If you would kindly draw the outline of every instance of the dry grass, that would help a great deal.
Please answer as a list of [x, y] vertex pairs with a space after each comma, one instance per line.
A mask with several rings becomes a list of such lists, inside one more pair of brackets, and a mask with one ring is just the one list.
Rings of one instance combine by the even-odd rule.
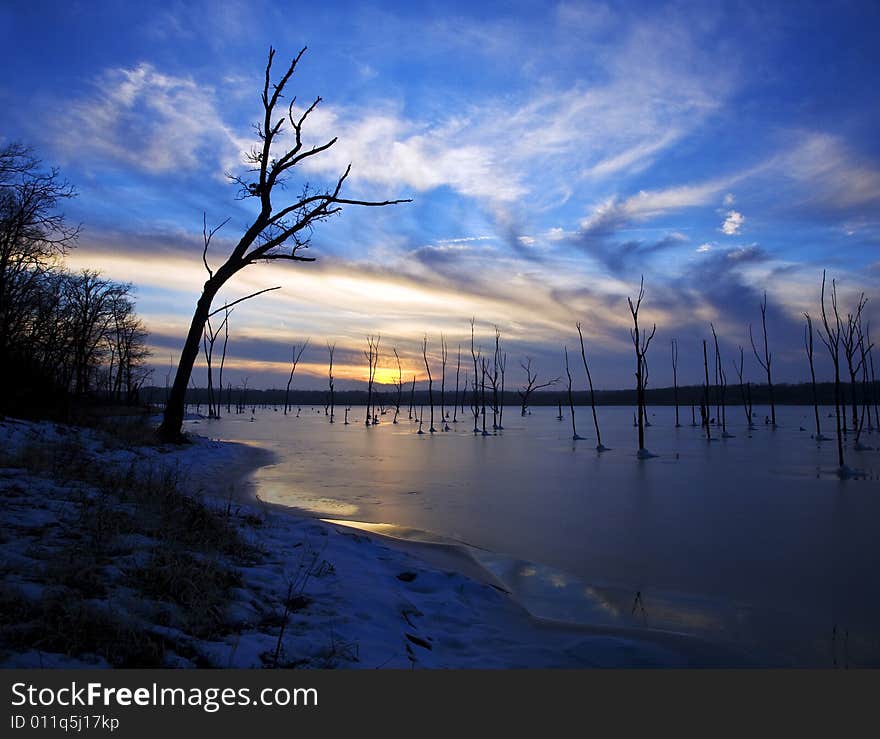
[[174, 609], [165, 609], [168, 624], [199, 638], [215, 637], [228, 631], [225, 625], [225, 611], [229, 590], [241, 584], [240, 576], [236, 571], [215, 561], [195, 557], [183, 550], [172, 550], [158, 549], [153, 552], [148, 564], [129, 570], [125, 582], [153, 600], [174, 605]]
[[[0, 647], [16, 651], [38, 650], [78, 657], [97, 655], [116, 667], [161, 667], [167, 647], [181, 654], [181, 647], [149, 632], [132, 613], [111, 612], [108, 604], [116, 602], [116, 587], [136, 589], [147, 601], [151, 619], [196, 638], [216, 637], [230, 631], [224, 619], [231, 589], [242, 584], [235, 564], [255, 562], [262, 554], [239, 533], [240, 522], [228, 504], [221, 509], [186, 493], [186, 481], [179, 468], [156, 466], [134, 454], [130, 465], [101, 464], [76, 433], [58, 428], [62, 438], [30, 441], [14, 454], [0, 452], [0, 466], [19, 467], [60, 485], [58, 494], [73, 504], [57, 523], [43, 529], [32, 527], [30, 536], [36, 536], [31, 555], [44, 565], [38, 577], [48, 595], [40, 600], [29, 600], [21, 592], [0, 583]], [[116, 561], [143, 562], [142, 544], [130, 544], [129, 533], [150, 539], [155, 547], [144, 564], [119, 571]], [[136, 425], [131, 424], [132, 438], [141, 444]], [[113, 443], [126, 447], [122, 434]]]
[[146, 631], [79, 597], [71, 596], [70, 592], [49, 594], [39, 602], [30, 601], [8, 587], [0, 590], [0, 623], [2, 627], [4, 647], [19, 650], [35, 650], [77, 657], [92, 655], [102, 658], [115, 667], [161, 667], [165, 649], [162, 640]]

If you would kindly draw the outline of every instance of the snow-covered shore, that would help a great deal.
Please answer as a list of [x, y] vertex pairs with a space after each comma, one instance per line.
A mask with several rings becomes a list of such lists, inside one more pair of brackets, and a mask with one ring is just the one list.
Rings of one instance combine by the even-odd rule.
[[680, 635], [646, 630], [572, 627], [534, 619], [467, 556], [443, 545], [414, 547], [262, 503], [247, 486], [246, 474], [271, 459], [259, 448], [196, 437], [188, 446], [153, 446], [120, 440], [126, 434], [10, 420], [0, 422], [0, 602], [0, 667], [145, 666], [423, 668], [632, 667], [732, 666], [749, 663], [723, 648]]

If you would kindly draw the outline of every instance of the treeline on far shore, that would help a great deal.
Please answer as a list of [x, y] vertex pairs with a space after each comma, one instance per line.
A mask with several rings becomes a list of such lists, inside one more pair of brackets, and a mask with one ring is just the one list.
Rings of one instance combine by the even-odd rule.
[[[238, 409], [270, 405], [284, 406], [286, 393], [284, 389], [262, 389], [228, 387], [223, 389], [219, 404], [231, 413]], [[776, 404], [793, 405], [810, 405], [813, 401], [812, 389], [809, 383], [773, 385], [773, 394]], [[617, 390], [596, 390], [596, 405], [615, 406], [636, 406], [636, 388]], [[302, 390], [291, 389], [288, 401], [291, 406], [325, 406], [331, 401], [327, 390]], [[537, 391], [528, 397], [528, 407], [569, 405], [566, 391]], [[367, 404], [368, 394], [366, 390], [336, 390], [334, 394], [334, 406], [361, 406]], [[645, 390], [647, 405], [674, 406], [676, 391], [672, 386]], [[705, 390], [702, 385], [679, 386], [677, 390], [678, 402], [681, 406], [699, 405], [703, 402]], [[415, 406], [429, 405], [429, 391], [417, 389], [412, 393], [407, 387], [400, 396], [400, 409], [407, 410], [411, 403]], [[393, 408], [397, 405], [399, 394], [396, 386], [381, 386], [372, 393], [378, 396], [376, 403], [379, 407]], [[155, 406], [164, 405], [167, 388], [151, 386], [141, 389], [141, 400]], [[208, 388], [192, 387], [187, 390], [186, 401], [189, 406], [207, 406], [209, 398]], [[819, 405], [834, 405], [834, 383], [828, 382], [815, 385]], [[769, 405], [770, 397], [767, 385], [750, 384], [751, 402], [756, 405]], [[516, 391], [506, 391], [498, 399], [506, 406], [522, 406], [522, 400]], [[738, 405], [742, 403], [738, 386], [729, 386], [725, 396], [725, 405]], [[572, 394], [575, 405], [590, 405], [590, 392], [577, 391]], [[467, 408], [473, 403], [470, 391], [465, 397], [460, 391], [456, 403]], [[456, 402], [455, 392], [447, 390], [444, 399], [446, 407], [450, 409]], [[871, 397], [880, 397], [880, 381], [871, 391]], [[440, 407], [440, 393], [434, 390], [434, 407]], [[849, 383], [841, 383], [844, 393], [850, 393]]]

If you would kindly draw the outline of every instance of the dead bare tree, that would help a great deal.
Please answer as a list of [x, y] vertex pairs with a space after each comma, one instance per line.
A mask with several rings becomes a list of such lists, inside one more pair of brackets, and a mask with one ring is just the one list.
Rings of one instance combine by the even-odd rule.
[[774, 395], [771, 372], [772, 355], [769, 348], [766, 320], [767, 296], [765, 291], [763, 295], [763, 299], [760, 305], [762, 320], [763, 342], [763, 359], [756, 346], [752, 331], [752, 327], [749, 323], [749, 332], [751, 344], [756, 358], [759, 363], [766, 373], [771, 413], [771, 424], [774, 429], [776, 426], [776, 420]]
[[843, 447], [843, 434], [841, 422], [840, 354], [841, 334], [842, 332], [836, 292], [836, 282], [832, 279], [831, 301], [834, 318], [833, 328], [827, 316], [825, 297], [826, 274], [823, 269], [820, 302], [824, 331], [818, 330], [818, 334], [828, 350], [834, 367], [834, 390], [839, 472], [843, 476], [846, 472]]
[[445, 382], [446, 368], [448, 357], [448, 350], [444, 334], [441, 333], [441, 412], [442, 430], [446, 432], [450, 430], [446, 421], [445, 402]]
[[583, 439], [577, 433], [575, 419], [575, 411], [572, 388], [573, 385], [573, 381], [570, 369], [567, 349], [567, 345], [564, 349], [564, 362], [568, 383], [567, 392], [570, 409], [573, 433], [572, 438], [575, 441]]
[[[295, 97], [291, 99], [286, 115], [276, 116], [276, 108], [283, 97], [285, 89], [306, 49], [302, 49], [290, 63], [278, 82], [273, 84], [271, 74], [275, 51], [270, 46], [262, 91], [262, 120], [256, 127], [257, 143], [248, 155], [250, 168], [245, 176], [229, 176], [238, 185], [240, 198], [255, 198], [259, 203], [259, 211], [224, 262], [215, 270], [209, 264], [206, 244], [202, 257], [208, 276], [196, 305], [159, 432], [167, 441], [180, 438], [186, 389], [199, 349], [200, 340], [215, 296], [231, 277], [246, 267], [257, 262], [284, 260], [298, 262], [315, 261], [300, 252], [309, 246], [312, 230], [317, 224], [339, 213], [345, 205], [379, 207], [402, 203], [404, 199], [379, 201], [344, 198], [341, 193], [351, 170], [350, 164], [332, 186], [319, 191], [306, 183], [292, 202], [280, 207], [273, 205], [272, 196], [285, 188], [285, 181], [298, 165], [332, 147], [338, 139], [304, 149], [302, 134], [304, 123], [321, 101], [320, 96], [302, 111], [294, 111]], [[286, 125], [293, 131], [294, 143], [282, 153], [272, 151]]]
[[409, 420], [413, 420], [414, 397], [416, 381], [416, 375], [414, 374], [412, 379], [409, 409]]
[[679, 409], [679, 404], [677, 380], [678, 352], [678, 348], [677, 339], [673, 338], [671, 342], [672, 365], [673, 375], [674, 401], [675, 411], [675, 427], [680, 428]]
[[481, 371], [480, 394], [480, 398], [481, 406], [480, 411], [482, 418], [482, 436], [488, 436], [486, 425], [486, 382], [488, 374], [488, 359], [481, 357]]
[[473, 434], [479, 433], [479, 405], [477, 401], [477, 379], [479, 372], [478, 364], [481, 364], [481, 348], [479, 352], [475, 348], [475, 320], [473, 317], [470, 322], [471, 328], [471, 352], [474, 368], [474, 377], [472, 382], [474, 405], [473, 404], [474, 425]]
[[395, 412], [393, 420], [393, 424], [398, 424], [398, 417], [400, 413], [400, 407], [402, 399], [403, 386], [401, 361], [396, 347], [394, 347], [393, 351], [396, 361], [398, 369], [397, 396], [395, 407]]
[[333, 367], [335, 348], [335, 343], [330, 343], [328, 340], [327, 345], [329, 356], [328, 378], [329, 388], [329, 402], [330, 408], [329, 421], [331, 424], [335, 422], [335, 401], [334, 386]]
[[861, 357], [860, 346], [863, 339], [860, 329], [862, 312], [867, 302], [865, 295], [861, 293], [854, 313], [847, 313], [841, 334], [841, 341], [850, 379], [852, 424], [853, 431], [858, 433], [859, 422], [858, 418], [857, 385], [857, 377], [861, 368]]
[[[872, 348], [866, 349], [867, 362], [866, 366], [869, 367], [870, 383], [871, 390], [870, 397], [871, 398], [874, 412], [874, 427], [880, 431], [880, 392], [878, 392], [878, 387], [874, 365]], [[865, 333], [865, 342], [869, 347], [873, 347], [870, 338], [869, 324], [867, 323]]]
[[742, 346], [739, 346], [740, 362], [738, 366], [734, 359], [733, 364], [738, 377], [739, 384], [742, 403], [747, 422], [747, 428], [749, 431], [753, 430], [750, 385], [748, 382], [748, 394], [743, 380], [744, 366], [744, 351]]
[[310, 339], [308, 337], [298, 350], [296, 345], [293, 346], [292, 351], [292, 364], [286, 388], [284, 414], [286, 415], [290, 407], [289, 399], [291, 383], [297, 366], [303, 353], [309, 344]]
[[[219, 398], [215, 404], [215, 398], [213, 384], [213, 368], [212, 364], [214, 347], [216, 341], [221, 331], [227, 329], [229, 316], [231, 311], [227, 310], [221, 324], [215, 328], [211, 324], [210, 317], [206, 322], [202, 342], [206, 365], [207, 377], [208, 413], [208, 418], [219, 418], [220, 414], [219, 410], [220, 404]], [[222, 379], [219, 385], [222, 391]]]
[[638, 315], [641, 303], [645, 293], [644, 288], [644, 279], [642, 275], [639, 291], [635, 303], [628, 296], [627, 300], [634, 324], [634, 328], [630, 330], [637, 360], [636, 369], [638, 416], [638, 432], [639, 456], [644, 457], [649, 454], [645, 448], [644, 443], [645, 374], [645, 358], [651, 341], [656, 331], [656, 323], [649, 334], [645, 329], [639, 330]]
[[434, 414], [433, 391], [433, 382], [428, 359], [427, 356], [427, 346], [428, 340], [426, 334], [423, 340], [423, 357], [428, 377], [428, 386], [430, 410], [430, 423], [429, 432], [433, 434], [436, 430], [434, 426]]
[[811, 378], [811, 385], [815, 425], [816, 429], [814, 439], [818, 442], [826, 439], [821, 433], [820, 420], [814, 363], [814, 343], [813, 338], [814, 334], [811, 317], [808, 312], [804, 312], [804, 316], [806, 320], [804, 339], [805, 350], [808, 360]]
[[548, 387], [555, 385], [560, 380], [559, 376], [544, 383], [538, 383], [538, 376], [536, 370], [533, 374], [532, 367], [532, 357], [527, 357], [525, 363], [520, 363], [520, 365], [525, 372], [527, 381], [524, 387], [517, 392], [521, 400], [521, 415], [526, 417], [529, 398], [533, 392]]
[[718, 403], [717, 422], [721, 425], [722, 431], [722, 438], [731, 438], [726, 429], [726, 375], [724, 371], [717, 334], [715, 330], [712, 321], [710, 324], [714, 342], [716, 363], [716, 374], [718, 385]]
[[501, 333], [498, 327], [495, 325], [495, 343], [492, 374], [489, 376], [492, 389], [493, 430], [498, 431], [498, 394], [500, 351], [500, 341]]
[[368, 350], [363, 353], [368, 360], [368, 395], [366, 413], [365, 425], [369, 426], [377, 424], [378, 420], [373, 412], [373, 388], [379, 356], [379, 351], [380, 335], [377, 334], [375, 338], [371, 335], [367, 337]]
[[701, 417], [702, 423], [706, 430], [707, 441], [711, 441], [710, 416], [709, 381], [707, 353], [707, 341], [703, 339], [704, 372], [705, 376], [703, 402], [701, 405]]
[[[870, 409], [868, 405], [867, 366], [867, 355], [874, 347], [870, 344], [866, 344], [866, 334], [862, 327], [861, 312], [860, 310], [855, 320], [855, 332], [857, 336], [857, 345], [859, 353], [859, 359], [856, 370], [862, 373], [862, 389], [863, 397], [861, 414], [858, 419], [854, 447], [855, 451], [863, 451], [871, 449], [861, 444], [861, 436], [867, 414], [870, 423]], [[853, 404], [855, 407], [855, 394], [853, 390]], [[857, 385], [854, 378], [851, 385]]]
[[457, 416], [459, 400], [459, 385], [461, 362], [461, 343], [458, 347], [456, 373], [456, 382], [453, 409], [453, 424], [457, 423]]
[[594, 389], [592, 379], [585, 352], [585, 348], [582, 333], [581, 323], [577, 321], [576, 326], [579, 337], [582, 359], [589, 385], [592, 413], [597, 440], [597, 450], [600, 452], [608, 450], [602, 443], [597, 413]]
[[465, 373], [464, 382], [462, 392], [460, 399], [460, 404], [459, 408], [463, 415], [465, 412], [465, 403], [467, 394], [468, 380], [468, 372], [466, 369]]
[[223, 375], [227, 353], [229, 334], [229, 318], [231, 310], [226, 308], [224, 319], [224, 339], [218, 376], [219, 385], [217, 398], [216, 417], [220, 418], [220, 410], [222, 399], [223, 379]]
[[503, 430], [504, 395], [505, 393], [505, 378], [508, 355], [505, 351], [501, 356], [499, 365], [500, 375], [500, 400], [498, 422], [498, 430]]

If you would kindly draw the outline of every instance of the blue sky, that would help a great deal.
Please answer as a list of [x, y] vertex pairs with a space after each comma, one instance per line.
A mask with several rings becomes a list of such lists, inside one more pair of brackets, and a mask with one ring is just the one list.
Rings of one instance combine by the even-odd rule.
[[[291, 345], [311, 336], [300, 385], [324, 386], [327, 341], [337, 342], [340, 385], [365, 375], [362, 341], [369, 332], [383, 334], [382, 380], [393, 376], [390, 347], [399, 346], [407, 375], [425, 376], [418, 354], [424, 333], [435, 350], [442, 331], [453, 349], [468, 338], [470, 316], [477, 317], [478, 341], [487, 347], [495, 324], [501, 328], [516, 385], [520, 360], [531, 355], [543, 374], [561, 375], [561, 347], [577, 343], [574, 323], [581, 320], [599, 387], [625, 387], [633, 377], [626, 302], [644, 273], [647, 292], [641, 320], [658, 324], [651, 360], [651, 385], [669, 384], [669, 341], [679, 339], [684, 382], [699, 381], [700, 342], [715, 322], [728, 363], [740, 343], [748, 349], [748, 324], [759, 322], [761, 293], [768, 290], [770, 330], [779, 380], [806, 379], [801, 311], [816, 313], [822, 268], [839, 280], [845, 303], [860, 289], [875, 295], [880, 281], [880, 100], [876, 93], [880, 51], [880, 7], [875, 3], [328, 3], [315, 8], [297, 3], [178, 2], [149, 4], [37, 1], [0, 7], [0, 39], [8, 54], [0, 85], [0, 138], [31, 143], [46, 162], [59, 165], [80, 192], [67, 214], [85, 226], [70, 266], [100, 268], [110, 277], [134, 283], [151, 338], [159, 383], [179, 349], [200, 284], [202, 214], [213, 224], [231, 218], [213, 244], [216, 261], [246, 226], [250, 211], [222, 175], [239, 170], [260, 110], [259, 92], [269, 44], [279, 49], [277, 66], [309, 46], [290, 88], [300, 102], [323, 96], [304, 134], [315, 144], [337, 135], [339, 143], [300, 174], [304, 182], [329, 183], [351, 162], [350, 197], [413, 197], [414, 203], [380, 210], [351, 208], [314, 232], [311, 265], [259, 265], [240, 272], [223, 295], [230, 299], [273, 284], [283, 288], [240, 307], [231, 317], [231, 378], [249, 377], [250, 386], [283, 385]], [[758, 363], [747, 358], [747, 374], [759, 380]]]

